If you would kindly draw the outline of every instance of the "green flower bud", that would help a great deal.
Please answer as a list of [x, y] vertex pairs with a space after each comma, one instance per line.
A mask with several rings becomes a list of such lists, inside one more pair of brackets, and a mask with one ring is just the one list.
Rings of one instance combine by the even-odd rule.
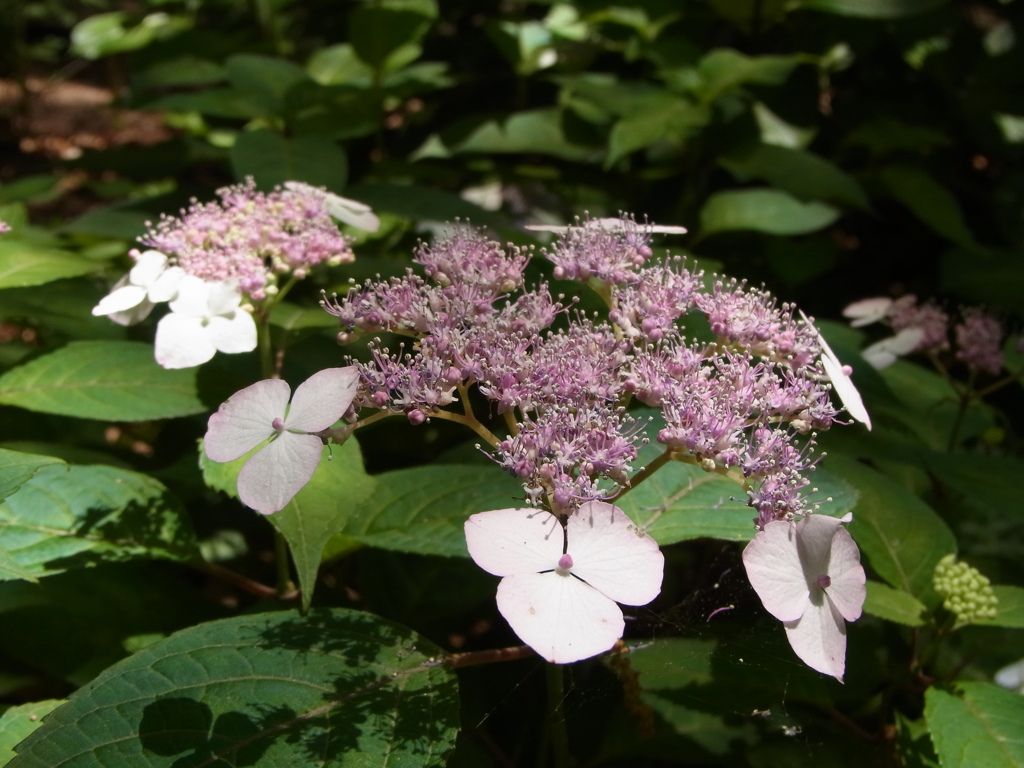
[[937, 563], [933, 577], [933, 583], [936, 590], [943, 599], [943, 607], [956, 616], [955, 628], [974, 623], [980, 619], [995, 618], [997, 610], [998, 600], [993, 591], [989, 579], [967, 563], [957, 562], [955, 555], [949, 554]]

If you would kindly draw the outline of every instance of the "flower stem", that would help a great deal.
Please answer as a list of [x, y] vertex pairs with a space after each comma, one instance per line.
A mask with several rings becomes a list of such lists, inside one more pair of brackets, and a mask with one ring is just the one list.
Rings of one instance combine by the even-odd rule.
[[499, 439], [470, 413], [466, 414], [460, 414], [442, 410], [438, 410], [429, 414], [429, 418], [438, 418], [462, 424], [470, 428], [491, 446], [496, 448], [500, 443]]
[[536, 652], [530, 646], [523, 645], [506, 648], [465, 652], [450, 655], [444, 662], [450, 668], [460, 668], [492, 663], [514, 661], [535, 656]]
[[615, 498], [617, 500], [641, 483], [647, 479], [659, 469], [674, 458], [673, 451], [669, 448], [663, 453], [640, 470], [637, 474], [630, 478], [629, 485], [622, 490]]

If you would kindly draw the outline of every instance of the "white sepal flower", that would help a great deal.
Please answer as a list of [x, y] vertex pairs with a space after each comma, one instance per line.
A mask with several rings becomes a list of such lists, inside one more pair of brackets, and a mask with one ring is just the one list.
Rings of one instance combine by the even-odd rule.
[[149, 315], [155, 304], [173, 299], [177, 293], [178, 287], [185, 274], [181, 268], [176, 266], [168, 267], [168, 257], [157, 250], [147, 250], [137, 256], [135, 266], [113, 286], [112, 290], [91, 310], [94, 316], [107, 315], [113, 322], [123, 325], [131, 325], [139, 322]]
[[861, 355], [873, 368], [880, 370], [890, 365], [900, 357], [915, 351], [921, 344], [925, 335], [925, 329], [918, 327], [908, 327], [901, 330], [893, 336], [874, 343], [862, 350]]
[[815, 670], [836, 677], [841, 683], [845, 668], [846, 634], [845, 621], [853, 621], [860, 617], [866, 594], [866, 577], [855, 542], [838, 519], [818, 514], [809, 514], [796, 523], [778, 520], [768, 523], [743, 550], [743, 562], [750, 582], [768, 612], [784, 623], [789, 642], [798, 657]]
[[569, 663], [608, 651], [622, 635], [625, 621], [617, 604], [645, 605], [660, 593], [665, 559], [653, 539], [641, 533], [620, 509], [604, 502], [588, 502], [569, 518], [564, 529], [550, 513], [533, 509], [502, 509], [472, 515], [465, 524], [468, 551], [476, 563], [485, 570], [503, 578], [497, 590], [497, 606], [516, 634], [542, 657], [554, 663]]
[[158, 324], [155, 341], [155, 356], [158, 363], [165, 368], [185, 368], [197, 366], [210, 360], [217, 351], [228, 353], [240, 353], [254, 350], [257, 344], [257, 331], [255, 322], [250, 313], [241, 308], [241, 293], [233, 281], [207, 283], [192, 275], [185, 275], [180, 282], [177, 297], [169, 303], [171, 312], [163, 317]]
[[298, 386], [289, 406], [290, 386], [282, 380], [275, 379], [260, 381], [234, 394], [210, 417], [204, 443], [207, 456], [217, 462], [233, 461], [269, 438], [270, 442], [247, 461], [239, 474], [237, 485], [239, 497], [246, 505], [264, 514], [279, 511], [310, 481], [320, 461], [323, 441], [314, 434], [329, 427], [341, 417], [350, 406], [356, 394], [359, 378], [357, 368], [325, 368]]
[[874, 297], [857, 301], [845, 307], [842, 312], [843, 316], [849, 318], [851, 327], [861, 327], [881, 321], [887, 317], [894, 304], [893, 300], [887, 297]]
[[822, 349], [820, 361], [826, 375], [833, 385], [833, 389], [851, 418], [865, 424], [870, 431], [872, 427], [870, 418], [859, 392], [851, 380], [852, 368], [841, 363], [818, 329], [813, 324], [809, 318], [801, 311], [801, 316], [807, 325], [814, 330], [818, 341]]

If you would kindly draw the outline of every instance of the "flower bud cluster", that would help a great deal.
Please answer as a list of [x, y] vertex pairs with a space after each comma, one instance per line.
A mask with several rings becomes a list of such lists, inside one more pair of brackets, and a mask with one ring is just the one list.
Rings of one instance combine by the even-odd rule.
[[966, 563], [956, 561], [955, 555], [949, 554], [937, 563], [933, 576], [933, 583], [936, 590], [943, 599], [943, 607], [955, 615], [957, 627], [973, 623], [980, 619], [990, 619], [996, 617], [998, 602], [988, 578]]
[[235, 280], [241, 292], [258, 301], [264, 299], [280, 274], [290, 273], [303, 278], [311, 266], [326, 262], [337, 264], [351, 262], [354, 257], [348, 239], [340, 234], [324, 204], [327, 193], [304, 185], [265, 193], [257, 191], [253, 179], [249, 178], [245, 183], [217, 190], [220, 200], [206, 203], [195, 201], [177, 217], [164, 216], [140, 239], [143, 243], [167, 255], [186, 272], [208, 282]]
[[[555, 276], [593, 283], [609, 304], [608, 322], [571, 312], [563, 297], [553, 298], [546, 285], [524, 290], [522, 276], [530, 252], [502, 245], [464, 228], [416, 253], [427, 280], [410, 271], [404, 276], [352, 286], [347, 295], [323, 302], [326, 310], [340, 319], [342, 343], [361, 333], [387, 331], [413, 337], [416, 343], [393, 354], [371, 341], [371, 361], [356, 364], [362, 377], [355, 406], [405, 413], [414, 424], [433, 416], [469, 419], [468, 403], [457, 404], [473, 384], [488, 401], [491, 413], [504, 416], [510, 435], [494, 438], [495, 461], [522, 481], [528, 500], [559, 514], [571, 512], [585, 502], [611, 499], [629, 484], [648, 419], [636, 419], [625, 410], [632, 398], [661, 411], [664, 423], [656, 435], [671, 456], [711, 470], [732, 470], [746, 478], [760, 527], [774, 519], [788, 519], [805, 508], [806, 472], [814, 467], [812, 432], [829, 429], [837, 414], [819, 357], [822, 353], [816, 330], [789, 305], [780, 305], [765, 291], [721, 279], [706, 288], [701, 275], [673, 256], [650, 265], [649, 231], [629, 218], [616, 227], [581, 225], [569, 229], [545, 255], [556, 264]], [[704, 314], [716, 337], [712, 342], [687, 339], [683, 325], [693, 312]], [[550, 327], [562, 316], [562, 328]]]

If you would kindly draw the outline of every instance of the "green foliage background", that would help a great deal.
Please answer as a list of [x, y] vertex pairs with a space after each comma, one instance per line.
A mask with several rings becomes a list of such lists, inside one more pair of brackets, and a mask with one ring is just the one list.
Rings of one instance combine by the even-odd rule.
[[[585, 765], [1024, 766], [1022, 698], [990, 683], [996, 669], [1021, 657], [1023, 533], [1020, 382], [970, 402], [918, 359], [875, 373], [856, 354], [873, 335], [825, 324], [832, 345], [853, 367], [877, 428], [836, 429], [820, 441], [829, 455], [815, 481], [836, 515], [853, 510], [851, 530], [869, 565], [868, 616], [852, 625], [845, 687], [800, 666], [742, 578], [736, 542], [752, 535], [749, 511], [730, 482], [678, 464], [629, 498], [630, 512], [666, 549], [669, 577], [659, 602], [635, 614], [633, 652], [573, 667], [563, 697], [548, 703], [539, 661], [461, 668], [456, 654], [515, 643], [493, 607], [493, 581], [465, 559], [460, 526], [468, 513], [507, 505], [519, 490], [449, 424], [374, 426], [345, 445], [273, 524], [288, 543], [302, 597], [278, 584], [274, 528], [230, 498], [236, 466], [199, 466], [196, 444], [212, 409], [260, 375], [256, 356], [220, 356], [196, 371], [164, 371], [152, 361], [152, 323], [125, 329], [89, 312], [130, 263], [126, 255], [146, 223], [251, 175], [262, 189], [298, 179], [368, 203], [383, 217], [379, 233], [359, 236], [356, 263], [315, 273], [271, 317], [290, 383], [344, 359], [316, 299], [355, 278], [404, 273], [415, 242], [458, 216], [520, 245], [544, 241], [520, 226], [628, 211], [691, 229], [676, 248], [727, 274], [745, 278], [829, 321], [857, 297], [912, 293], [956, 306], [982, 303], [1017, 331], [1024, 302], [1024, 4], [1019, 0], [635, 0], [631, 2], [223, 0], [34, 0], [0, 5], [0, 55], [8, 123], [0, 129], [0, 216], [14, 231], [0, 238], [0, 693], [0, 763], [28, 736], [10, 765], [567, 765], [565, 750]], [[998, 618], [954, 632], [930, 583], [934, 563], [953, 551], [997, 582]], [[109, 94], [111, 105], [63, 112], [57, 95], [77, 84]]]

